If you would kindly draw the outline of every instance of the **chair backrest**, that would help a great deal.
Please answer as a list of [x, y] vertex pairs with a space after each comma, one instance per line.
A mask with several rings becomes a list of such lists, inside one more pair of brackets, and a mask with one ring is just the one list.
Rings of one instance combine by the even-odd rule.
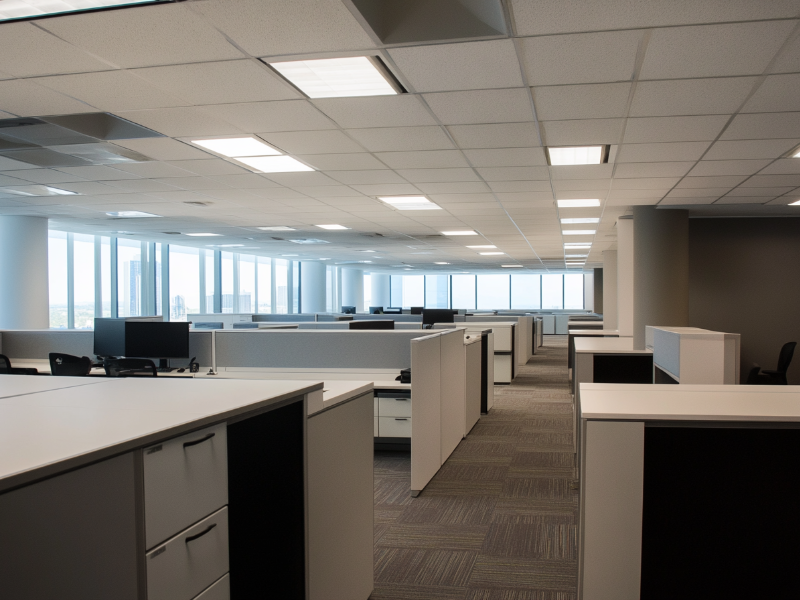
[[49, 359], [52, 376], [84, 376], [88, 375], [92, 367], [92, 362], [90, 358], [86, 357], [80, 357], [72, 355], [59, 353], [49, 353]]
[[793, 355], [797, 342], [787, 342], [782, 348], [780, 352], [777, 369], [776, 370], [784, 374], [787, 372], [788, 368], [791, 363]]
[[746, 381], [746, 385], [757, 385], [759, 382], [760, 366], [754, 362], [748, 374]]
[[0, 374], [4, 371], [10, 371], [12, 367], [10, 361], [7, 356], [0, 354]]

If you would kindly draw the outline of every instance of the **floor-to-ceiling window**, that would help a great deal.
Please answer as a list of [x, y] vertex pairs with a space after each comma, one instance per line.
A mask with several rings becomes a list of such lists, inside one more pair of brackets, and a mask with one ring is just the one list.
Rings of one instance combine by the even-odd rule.
[[288, 285], [288, 275], [289, 261], [282, 259], [275, 259], [274, 273], [276, 290], [276, 302], [275, 313], [282, 314], [288, 314], [288, 303], [289, 292]]
[[477, 275], [477, 310], [509, 309], [510, 304], [510, 288], [509, 275], [499, 274], [494, 274], [490, 275]]
[[511, 275], [511, 310], [539, 309], [541, 306], [541, 280], [539, 275], [519, 274], [521, 275]]
[[450, 298], [449, 282], [450, 278], [448, 275], [429, 275], [425, 277], [425, 302], [424, 306], [427, 308], [449, 308]]
[[255, 256], [238, 254], [239, 270], [239, 281], [238, 304], [237, 312], [242, 313], [250, 313], [255, 312], [256, 280]]
[[584, 309], [584, 276], [581, 274], [564, 274], [564, 309]]
[[257, 299], [258, 305], [255, 312], [262, 313], [272, 313], [272, 259], [264, 257], [257, 257], [258, 292]]
[[65, 232], [50, 230], [48, 241], [49, 269], [49, 288], [50, 328], [67, 328], [69, 307], [68, 292], [67, 241], [67, 236]]
[[200, 313], [200, 254], [202, 250], [196, 248], [170, 245], [169, 250], [169, 257], [170, 321], [186, 321], [188, 314]]
[[94, 325], [96, 296], [95, 291], [96, 278], [95, 273], [95, 236], [82, 234], [72, 234], [73, 255], [72, 275], [73, 279], [73, 327], [77, 329], [92, 329]]
[[452, 304], [451, 308], [458, 309], [474, 310], [476, 307], [476, 275], [451, 275], [452, 297]]
[[541, 294], [542, 298], [542, 304], [541, 308], [547, 310], [563, 308], [563, 276], [560, 274], [546, 274], [541, 276], [542, 280], [541, 285], [542, 290]]
[[138, 316], [142, 315], [141, 299], [142, 299], [141, 287], [143, 283], [142, 276], [142, 243], [136, 240], [117, 238], [117, 289], [118, 317]]
[[414, 275], [403, 277], [402, 296], [402, 303], [398, 306], [407, 307], [423, 307], [425, 304], [424, 284], [424, 275]]

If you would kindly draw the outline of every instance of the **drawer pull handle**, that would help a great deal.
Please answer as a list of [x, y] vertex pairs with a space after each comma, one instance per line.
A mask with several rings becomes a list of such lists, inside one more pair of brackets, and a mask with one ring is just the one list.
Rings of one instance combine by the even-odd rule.
[[209, 440], [215, 436], [215, 433], [210, 433], [200, 439], [184, 443], [183, 446], [185, 448], [199, 444]]
[[395, 398], [395, 401], [401, 402], [405, 402], [409, 400], [410, 399], [402, 398]]
[[195, 535], [187, 537], [185, 540], [186, 544], [199, 538], [205, 535], [215, 528], [217, 524], [215, 523], [210, 525], [203, 531]]
[[400, 421], [408, 421], [408, 418], [396, 418], [393, 420]]

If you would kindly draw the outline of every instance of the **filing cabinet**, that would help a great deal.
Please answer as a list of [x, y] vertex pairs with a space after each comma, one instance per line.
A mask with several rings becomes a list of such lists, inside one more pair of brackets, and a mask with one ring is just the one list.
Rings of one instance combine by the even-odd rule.
[[377, 391], [375, 397], [375, 437], [390, 438], [411, 438], [411, 393], [407, 390], [387, 390], [385, 391]]

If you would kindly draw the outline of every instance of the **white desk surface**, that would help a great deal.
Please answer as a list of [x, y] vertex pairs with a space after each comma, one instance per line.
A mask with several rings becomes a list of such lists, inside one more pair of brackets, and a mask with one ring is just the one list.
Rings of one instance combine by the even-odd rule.
[[[94, 384], [106, 381], [105, 379], [97, 378], [75, 377], [61, 377], [14, 375], [0, 375], [0, 399], [43, 392], [60, 389]], [[12, 365], [16, 366], [16, 364], [12, 362]]]
[[568, 321], [568, 327], [570, 328], [574, 327], [587, 326], [602, 326], [604, 321], [585, 321], [575, 320], [573, 321]]
[[582, 336], [586, 337], [595, 336], [619, 336], [619, 330], [591, 329], [570, 329], [568, 333], [571, 336]]
[[99, 383], [0, 399], [0, 491], [175, 436], [295, 397], [322, 389], [322, 382], [167, 379], [149, 378], [99, 379]]
[[575, 353], [582, 353], [644, 354], [652, 354], [652, 349], [636, 350], [633, 347], [633, 337], [576, 337], [574, 340]]
[[581, 385], [581, 418], [596, 420], [653, 420], [748, 421], [794, 422], [800, 420], [800, 386], [684, 385], [649, 385], [585, 384]]
[[327, 381], [324, 385], [321, 405], [315, 407], [309, 406], [309, 416], [317, 412], [328, 409], [343, 402], [373, 391], [373, 383], [370, 381]]

